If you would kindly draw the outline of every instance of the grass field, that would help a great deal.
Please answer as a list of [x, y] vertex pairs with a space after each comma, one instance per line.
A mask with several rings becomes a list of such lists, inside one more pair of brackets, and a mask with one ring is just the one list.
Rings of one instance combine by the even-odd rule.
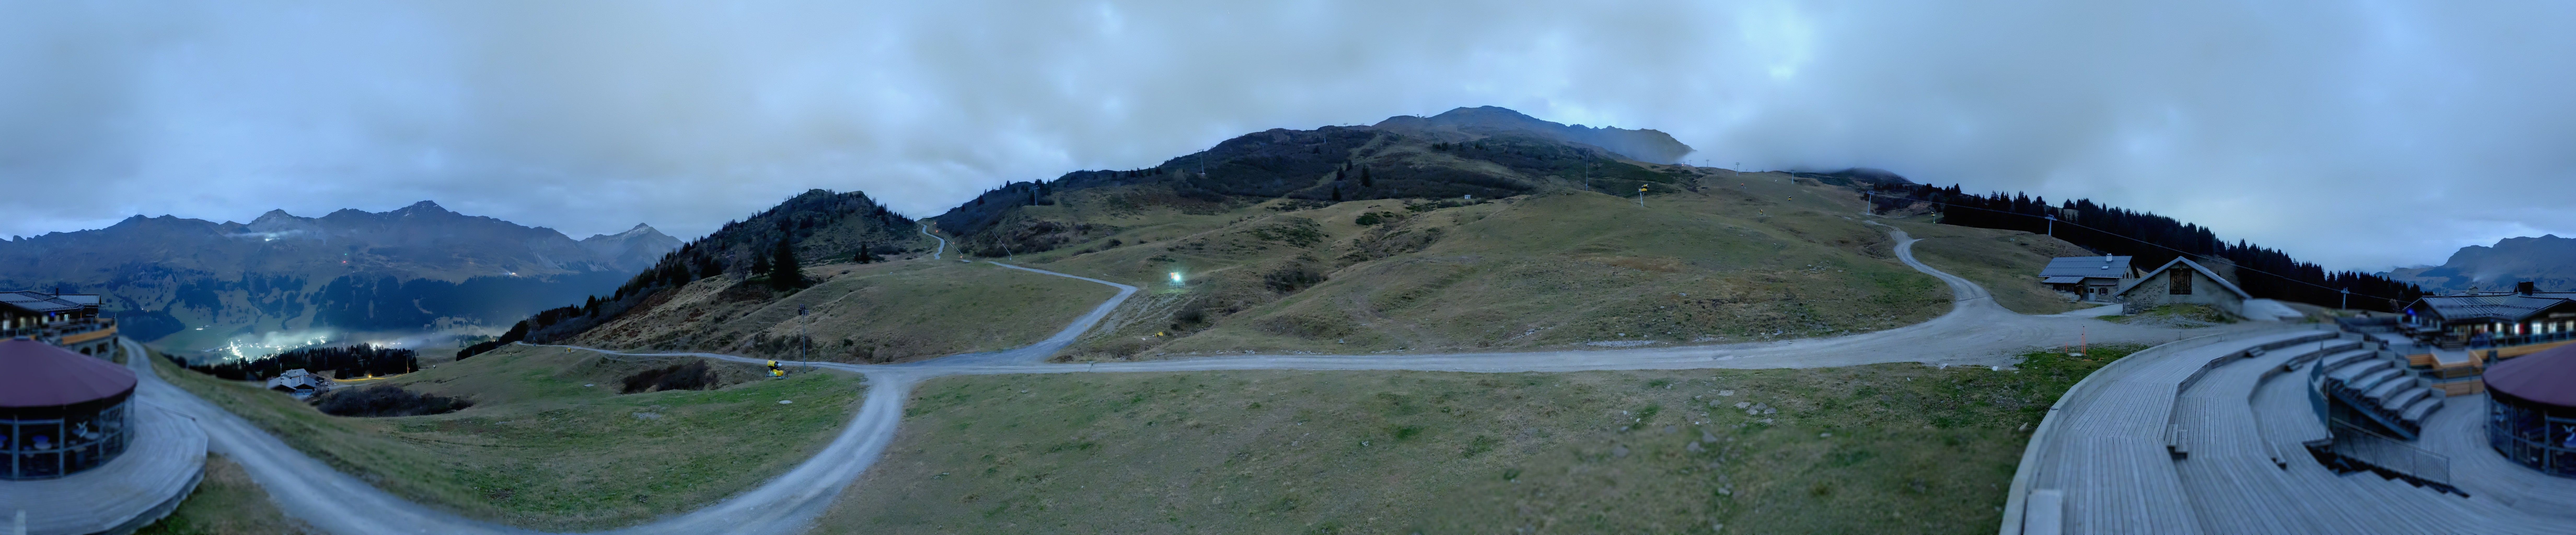
[[1106, 227], [1089, 241], [1042, 253], [1017, 255], [1023, 263], [1134, 284], [1147, 289], [1064, 357], [1071, 360], [1115, 360], [1243, 350], [1335, 352], [1462, 351], [1577, 346], [1761, 341], [1873, 331], [1920, 322], [1946, 310], [1948, 297], [1936, 280], [1897, 263], [1884, 230], [1860, 223], [1861, 201], [1848, 190], [1772, 173], [1720, 174], [1703, 178], [1698, 190], [1653, 194], [1642, 209], [1633, 200], [1577, 190], [1562, 190], [1484, 202], [1380, 200], [1298, 205], [1279, 201], [1215, 212], [1124, 208], [1114, 201], [1078, 199], [1031, 213]]
[[2022, 445], [2051, 402], [2085, 374], [2139, 347], [2096, 347], [2091, 360], [2032, 353], [2018, 370], [1895, 364], [1807, 370], [1715, 370], [1506, 374], [1293, 371], [952, 377], [927, 382], [914, 396], [901, 434], [883, 459], [825, 516], [818, 533], [1706, 533], [1871, 533], [1984, 533], [1993, 530]]
[[1914, 237], [1923, 239], [1913, 247], [1917, 259], [1937, 269], [1969, 279], [1988, 289], [1999, 304], [2013, 311], [2028, 314], [2055, 314], [2090, 305], [2079, 305], [2039, 283], [2036, 276], [2054, 257], [2091, 256], [2088, 250], [2049, 236], [2020, 232], [1945, 225], [1919, 221], [1893, 223]]
[[862, 378], [828, 372], [804, 373], [785, 380], [757, 380], [747, 367], [723, 367], [721, 372], [741, 382], [716, 390], [617, 394], [617, 378], [658, 363], [615, 361], [572, 350], [510, 346], [476, 357], [381, 381], [417, 391], [471, 398], [477, 405], [459, 412], [434, 416], [359, 418], [328, 416], [283, 394], [190, 372], [154, 358], [158, 374], [275, 434], [303, 452], [405, 498], [512, 525], [547, 530], [596, 529], [630, 524], [707, 504], [753, 486], [811, 456], [848, 422], [863, 389]]
[[[1042, 340], [1115, 293], [1115, 289], [1097, 283], [1014, 270], [989, 264], [918, 259], [874, 264], [832, 264], [807, 268], [807, 274], [824, 282], [792, 294], [774, 293], [756, 285], [719, 277], [700, 280], [672, 293], [670, 298], [579, 336], [573, 343], [601, 347], [648, 349], [686, 349], [767, 358], [796, 358], [801, 328], [811, 339], [811, 360], [881, 363], [1018, 347]], [[796, 313], [801, 304], [811, 312], [800, 320]]]
[[156, 523], [137, 531], [134, 535], [300, 535], [315, 532], [294, 519], [285, 516], [241, 467], [218, 454], [209, 454], [203, 480], [192, 494], [168, 516]]

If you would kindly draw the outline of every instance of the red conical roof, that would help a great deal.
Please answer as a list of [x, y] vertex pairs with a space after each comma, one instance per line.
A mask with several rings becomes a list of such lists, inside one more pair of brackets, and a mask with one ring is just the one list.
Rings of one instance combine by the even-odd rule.
[[22, 339], [0, 340], [0, 407], [43, 407], [67, 405], [111, 397], [132, 391], [138, 382], [132, 371], [101, 359], [87, 356], [45, 343]]
[[2482, 374], [2488, 389], [2530, 401], [2564, 407], [2576, 407], [2576, 344], [2570, 344], [2496, 363]]

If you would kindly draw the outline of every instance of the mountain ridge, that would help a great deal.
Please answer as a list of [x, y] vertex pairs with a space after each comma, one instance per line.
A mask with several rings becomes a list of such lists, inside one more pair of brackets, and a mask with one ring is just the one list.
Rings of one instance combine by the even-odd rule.
[[[1043, 251], [1096, 236], [1098, 230], [1027, 215], [1022, 207], [1051, 206], [1060, 195], [1117, 190], [1135, 202], [1209, 210], [1272, 198], [1327, 202], [1406, 198], [1497, 198], [1563, 188], [1591, 190], [1625, 196], [1644, 188], [1666, 191], [1697, 189], [1696, 170], [1668, 163], [1692, 149], [1659, 131], [1570, 126], [1537, 119], [1508, 109], [1489, 107], [1459, 108], [1430, 117], [1397, 116], [1371, 126], [1325, 126], [1309, 130], [1272, 129], [1229, 138], [1208, 149], [1175, 157], [1144, 169], [1073, 171], [1051, 180], [1007, 183], [930, 219], [939, 229], [960, 237], [960, 250], [983, 256], [1006, 256], [1012, 252]], [[1662, 163], [1620, 152], [1633, 151]]]
[[678, 241], [644, 225], [585, 244], [554, 230], [450, 211], [428, 200], [380, 213], [347, 208], [308, 218], [274, 208], [246, 223], [165, 216], [133, 216], [106, 227], [0, 240], [0, 288], [53, 288], [109, 295], [108, 308], [125, 319], [126, 334], [145, 340], [212, 327], [203, 340], [190, 339], [176, 345], [199, 346], [237, 335], [308, 329], [379, 332], [452, 330], [510, 321], [559, 299], [606, 287], [646, 266]]
[[2458, 292], [2474, 289], [2487, 291], [2510, 290], [2517, 282], [2532, 281], [2543, 291], [2576, 291], [2576, 239], [2545, 234], [2537, 237], [2515, 237], [2501, 239], [2492, 246], [2472, 245], [2458, 249], [2440, 265], [2398, 268], [2386, 272], [2385, 276], [2414, 283], [2429, 291]]

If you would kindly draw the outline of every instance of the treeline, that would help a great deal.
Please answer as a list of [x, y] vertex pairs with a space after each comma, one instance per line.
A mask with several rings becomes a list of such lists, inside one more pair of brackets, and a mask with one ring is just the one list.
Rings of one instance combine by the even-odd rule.
[[258, 359], [226, 362], [212, 365], [186, 365], [189, 369], [231, 380], [265, 379], [278, 376], [288, 370], [304, 369], [318, 374], [328, 372], [334, 380], [408, 373], [420, 369], [415, 350], [368, 345], [354, 345], [341, 347], [304, 348], [284, 352]]
[[656, 264], [631, 278], [606, 297], [588, 296], [582, 304], [544, 310], [518, 322], [500, 337], [459, 350], [458, 359], [468, 358], [514, 342], [548, 343], [572, 337], [641, 304], [660, 291], [709, 277], [734, 276], [781, 290], [801, 289], [808, 283], [801, 274], [802, 264], [844, 260], [866, 262], [913, 250], [923, 238], [914, 232], [914, 220], [892, 212], [860, 192], [839, 193], [815, 188], [741, 221], [729, 222], [716, 231], [663, 256]]
[[2157, 268], [2183, 254], [2214, 269], [2233, 269], [2234, 282], [2252, 296], [2332, 307], [2343, 305], [2341, 289], [2350, 289], [2351, 308], [2392, 312], [2425, 294], [2418, 286], [2371, 274], [2349, 271], [2328, 271], [2319, 266], [2297, 260], [2280, 251], [2240, 241], [2229, 243], [2216, 237], [2209, 229], [2158, 215], [2103, 205], [2084, 199], [2056, 203], [2018, 193], [1968, 194], [1958, 186], [1943, 188], [1925, 185], [1878, 182], [1855, 182], [1873, 190], [1873, 209], [1884, 211], [1917, 206], [1919, 201], [1930, 201], [1945, 224], [2043, 233], [2051, 230], [2050, 215], [2060, 219], [2053, 232], [2057, 238], [2101, 253], [2136, 257], [2132, 262], [2142, 270]]

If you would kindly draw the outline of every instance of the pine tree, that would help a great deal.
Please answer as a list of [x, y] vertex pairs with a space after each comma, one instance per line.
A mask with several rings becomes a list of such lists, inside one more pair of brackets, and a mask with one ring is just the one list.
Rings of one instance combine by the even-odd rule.
[[854, 256], [853, 261], [860, 264], [872, 263], [875, 259], [871, 258], [870, 251], [871, 245], [862, 243], [862, 245]]
[[783, 290], [798, 288], [802, 286], [801, 268], [798, 264], [791, 244], [784, 238], [777, 242], [770, 263], [769, 283], [773, 288]]
[[1360, 183], [1362, 187], [1369, 187], [1373, 186], [1372, 176], [1369, 168], [1363, 167], [1360, 173]]

